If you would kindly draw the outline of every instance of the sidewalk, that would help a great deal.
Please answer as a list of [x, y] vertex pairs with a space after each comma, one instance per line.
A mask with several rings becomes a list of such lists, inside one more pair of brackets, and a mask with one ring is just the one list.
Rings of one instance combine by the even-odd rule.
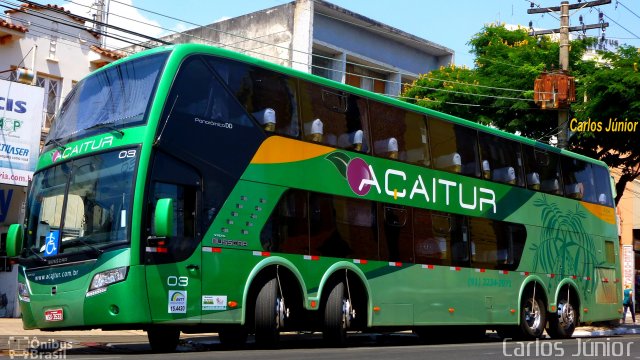
[[580, 327], [576, 329], [573, 336], [576, 337], [603, 336], [623, 335], [628, 334], [640, 334], [640, 322], [633, 323], [628, 319], [627, 322], [612, 328], [607, 327], [585, 326]]
[[54, 334], [58, 336], [68, 336], [72, 335], [87, 336], [99, 336], [103, 335], [116, 336], [144, 336], [146, 339], [146, 332], [138, 330], [129, 330], [105, 331], [97, 329], [93, 330], [75, 330], [50, 332], [38, 330], [24, 330], [22, 326], [22, 322], [20, 318], [0, 318], [0, 337], [13, 336], [42, 336]]
[[[101, 330], [97, 329], [91, 330], [78, 330], [50, 332], [38, 330], [23, 330], [21, 319], [15, 318], [0, 318], [0, 338], [5, 338], [11, 336], [66, 337], [81, 337], [86, 338], [91, 337], [100, 338], [104, 337], [115, 338], [128, 338], [132, 340], [139, 340], [143, 342], [147, 342], [147, 336], [145, 331], [139, 330]], [[640, 322], [633, 324], [629, 319], [626, 324], [621, 324], [613, 328], [598, 326], [582, 326], [576, 329], [574, 333], [574, 337], [600, 336], [605, 336], [631, 334], [640, 334]], [[197, 337], [199, 334], [189, 334], [188, 337]], [[214, 334], [201, 334], [204, 336], [211, 336]]]

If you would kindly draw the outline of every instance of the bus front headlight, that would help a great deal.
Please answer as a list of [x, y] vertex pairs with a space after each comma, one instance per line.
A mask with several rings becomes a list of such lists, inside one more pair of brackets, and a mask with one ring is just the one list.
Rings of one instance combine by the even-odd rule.
[[23, 301], [24, 302], [30, 302], [30, 293], [27, 285], [23, 283], [19, 282], [18, 285], [18, 290], [19, 300]]
[[87, 293], [87, 296], [92, 296], [104, 292], [108, 286], [115, 283], [120, 282], [125, 280], [127, 275], [128, 267], [120, 267], [118, 268], [112, 269], [95, 274], [91, 282], [90, 288]]

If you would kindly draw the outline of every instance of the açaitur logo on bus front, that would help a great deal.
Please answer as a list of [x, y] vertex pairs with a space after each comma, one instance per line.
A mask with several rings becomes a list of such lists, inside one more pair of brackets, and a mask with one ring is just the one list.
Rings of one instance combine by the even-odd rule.
[[54, 163], [61, 159], [66, 159], [69, 157], [83, 154], [92, 151], [100, 150], [105, 148], [112, 147], [114, 138], [111, 136], [106, 136], [99, 139], [93, 139], [85, 141], [81, 143], [75, 144], [71, 146], [65, 146], [62, 152], [57, 148], [51, 155], [52, 162]]
[[52, 162], [57, 162], [62, 156], [61, 152], [59, 150], [55, 150], [52, 154]]

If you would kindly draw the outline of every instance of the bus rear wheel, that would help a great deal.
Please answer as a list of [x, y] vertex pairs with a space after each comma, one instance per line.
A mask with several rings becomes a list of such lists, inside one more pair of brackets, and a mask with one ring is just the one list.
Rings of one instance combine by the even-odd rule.
[[520, 332], [519, 337], [526, 339], [530, 339], [541, 338], [544, 333], [546, 322], [546, 308], [544, 302], [541, 298], [532, 296], [534, 295], [530, 293], [524, 295], [521, 302], [520, 313], [520, 326], [519, 328]]
[[345, 284], [339, 281], [331, 290], [326, 302], [324, 314], [323, 338], [330, 346], [345, 346], [347, 343], [347, 329], [350, 328], [352, 321], [355, 317], [355, 311], [349, 298], [345, 296]]
[[280, 334], [280, 329], [284, 319], [284, 301], [282, 297], [278, 295], [278, 283], [276, 278], [273, 278], [265, 283], [260, 290], [256, 299], [255, 310], [255, 341], [258, 346], [263, 347], [274, 347], [278, 345]]
[[175, 351], [179, 342], [180, 335], [180, 331], [176, 328], [164, 327], [152, 327], [147, 330], [147, 332], [149, 343], [153, 352], [160, 353], [164, 353], [171, 352]]
[[565, 339], [571, 337], [578, 323], [578, 315], [575, 307], [570, 302], [563, 298], [558, 302], [557, 311], [556, 313], [551, 313], [548, 322], [547, 334], [554, 339]]

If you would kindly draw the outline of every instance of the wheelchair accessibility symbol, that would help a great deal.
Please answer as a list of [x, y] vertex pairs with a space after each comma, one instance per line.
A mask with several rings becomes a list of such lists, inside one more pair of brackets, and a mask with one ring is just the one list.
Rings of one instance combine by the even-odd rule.
[[54, 256], [58, 254], [59, 246], [59, 230], [54, 230], [49, 233], [45, 239], [46, 240], [45, 244], [44, 255], [46, 257], [50, 256]]

